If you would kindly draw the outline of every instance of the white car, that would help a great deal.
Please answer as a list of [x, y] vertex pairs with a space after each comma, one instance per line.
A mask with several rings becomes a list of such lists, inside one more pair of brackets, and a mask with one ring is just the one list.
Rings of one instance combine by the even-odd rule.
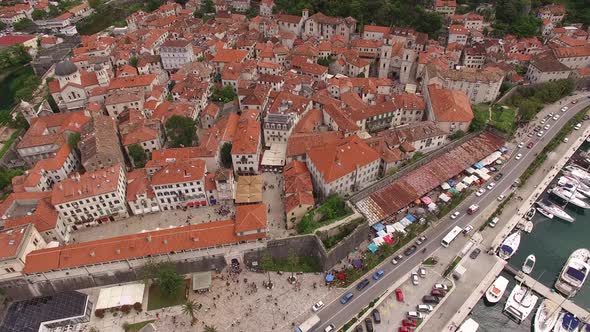
[[446, 285], [442, 284], [435, 284], [433, 287], [433, 289], [443, 290], [444, 291], [448, 291], [448, 287]]
[[324, 332], [330, 332], [334, 330], [335, 328], [336, 327], [332, 324], [328, 325], [325, 329]]
[[497, 199], [498, 201], [502, 201], [505, 197], [506, 196], [502, 194], [498, 196]]
[[522, 158], [522, 154], [520, 153], [518, 153], [515, 158], [516, 160], [520, 160]]
[[479, 197], [483, 195], [486, 191], [486, 189], [485, 188], [481, 188], [476, 192], [476, 196]]
[[422, 267], [418, 269], [418, 274], [421, 276], [419, 277], [425, 278], [426, 276], [426, 272], [425, 268], [422, 268]]
[[324, 303], [321, 301], [320, 301], [316, 303], [312, 306], [312, 311], [315, 312], [316, 312], [322, 308], [323, 306], [324, 308]]
[[562, 107], [561, 110], [562, 112], [566, 112], [568, 109], [568, 107], [566, 106]]
[[471, 225], [467, 225], [463, 230], [463, 234], [467, 234], [471, 232], [473, 230], [473, 226]]
[[415, 272], [413, 272], [411, 277], [412, 279], [412, 284], [414, 285], [418, 285], [419, 283], [418, 274]]
[[459, 211], [455, 211], [451, 216], [450, 218], [453, 219], [457, 219], [457, 218], [460, 214], [460, 212]]
[[579, 130], [581, 128], [582, 124], [580, 123], [579, 123], [575, 125], [574, 128], [575, 130]]
[[490, 190], [494, 188], [496, 184], [494, 183], [496, 182], [492, 182], [488, 184], [487, 189]]
[[520, 148], [522, 148], [524, 146], [524, 142], [520, 142], [517, 147]]
[[554, 115], [553, 111], [552, 113], [551, 111], [548, 115], [549, 118], [552, 118]]
[[419, 312], [418, 312], [411, 311], [407, 312], [407, 318], [412, 319], [422, 319], [426, 316], [425, 315]]
[[540, 123], [540, 124], [544, 124], [547, 120], [545, 118], [541, 120]]
[[557, 114], [556, 113], [553, 117], [553, 120], [558, 120], [559, 119], [559, 115]]
[[426, 304], [417, 305], [417, 307], [416, 308], [418, 312], [423, 312], [428, 313], [432, 312], [434, 308], [430, 305]]
[[548, 124], [543, 127], [546, 131], [547, 130], [550, 128], [550, 125]]
[[564, 139], [563, 137], [563, 142], [566, 143], [570, 140], [566, 137]]

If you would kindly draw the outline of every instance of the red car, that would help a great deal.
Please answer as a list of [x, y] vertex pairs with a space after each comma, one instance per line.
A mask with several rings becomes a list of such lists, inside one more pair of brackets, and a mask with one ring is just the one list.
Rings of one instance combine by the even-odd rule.
[[431, 295], [433, 296], [444, 297], [446, 294], [446, 292], [442, 290], [436, 289], [435, 289], [431, 291]]
[[527, 148], [531, 149], [532, 148], [534, 143], [533, 142], [529, 142], [527, 145]]
[[396, 297], [399, 302], [403, 302], [404, 300], [404, 296], [402, 290], [399, 288], [395, 289], [395, 291]]
[[413, 328], [409, 327], [399, 327], [398, 332], [414, 332], [415, 330]]
[[402, 326], [405, 327], [416, 327], [417, 325], [417, 320], [413, 319], [404, 319], [402, 322]]

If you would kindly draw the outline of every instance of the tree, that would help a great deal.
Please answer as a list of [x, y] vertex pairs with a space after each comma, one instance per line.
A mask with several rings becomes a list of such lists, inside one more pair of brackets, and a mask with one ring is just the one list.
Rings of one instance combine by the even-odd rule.
[[72, 133], [70, 133], [67, 138], [67, 143], [71, 149], [76, 149], [81, 138], [80, 135], [80, 133], [74, 132]]
[[96, 10], [97, 9], [103, 4], [102, 0], [89, 0], [88, 3], [90, 7]]
[[31, 27], [33, 24], [33, 22], [29, 19], [23, 19], [13, 25], [14, 29], [18, 31], [22, 31], [27, 29]]
[[448, 136], [450, 138], [448, 139], [455, 140], [461, 138], [465, 135], [465, 132], [462, 130], [458, 130]]
[[170, 140], [171, 147], [187, 147], [194, 146], [198, 144], [196, 133], [196, 122], [190, 118], [182, 116], [174, 115], [166, 121], [165, 127], [167, 136]]
[[287, 260], [292, 273], [290, 279], [291, 282], [295, 280], [294, 273], [296, 268], [299, 263], [299, 258], [292, 247], [288, 251], [288, 255]]
[[204, 0], [201, 4], [201, 12], [206, 14], [209, 13], [214, 13], [215, 11], [215, 9], [214, 4], [212, 0]]
[[18, 168], [10, 169], [1, 168], [0, 171], [0, 190], [4, 189], [5, 188], [11, 184], [14, 177], [22, 175], [24, 171]]
[[9, 126], [14, 129], [28, 129], [29, 127], [29, 123], [21, 112], [17, 113], [15, 117], [10, 121]]
[[329, 56], [327, 57], [318, 59], [317, 63], [323, 66], [328, 67], [330, 67], [328, 66], [336, 60], [333, 57]]
[[138, 58], [136, 56], [132, 56], [129, 60], [129, 64], [135, 68], [137, 68], [138, 62]]
[[5, 29], [7, 25], [5, 23], [0, 21], [0, 30], [4, 30]]
[[226, 144], [225, 142], [221, 148], [220, 153], [220, 155], [221, 163], [224, 168], [231, 168], [232, 166], [232, 159], [231, 154], [232, 144], [228, 142], [226, 142]]
[[187, 300], [182, 306], [182, 312], [187, 315], [191, 318], [191, 326], [193, 326], [196, 321], [195, 313], [197, 310], [197, 303], [193, 300]]
[[181, 292], [184, 285], [184, 280], [182, 276], [178, 274], [172, 264], [159, 264], [159, 268], [157, 273], [157, 277], [155, 283], [166, 296], [173, 298], [177, 296]]
[[143, 168], [148, 160], [148, 156], [144, 149], [139, 145], [137, 144], [133, 144], [128, 147], [128, 152], [130, 157], [131, 157], [134, 167], [139, 168]]
[[45, 18], [47, 14], [48, 13], [42, 10], [36, 9], [31, 13], [32, 20], [39, 20]]
[[204, 330], [204, 332], [216, 332], [219, 331], [215, 328], [217, 327], [205, 325]]
[[236, 94], [234, 91], [233, 87], [229, 85], [227, 85], [220, 89], [216, 86], [215, 86], [211, 99], [215, 101], [220, 101], [224, 103], [227, 103], [232, 101], [236, 98]]

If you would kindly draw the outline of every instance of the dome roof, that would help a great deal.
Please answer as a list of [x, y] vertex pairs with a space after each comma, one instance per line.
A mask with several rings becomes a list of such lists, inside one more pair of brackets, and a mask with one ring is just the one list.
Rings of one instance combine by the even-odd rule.
[[64, 60], [64, 61], [58, 63], [55, 68], [55, 74], [59, 76], [66, 76], [74, 73], [78, 71], [78, 69], [75, 64], [68, 60]]

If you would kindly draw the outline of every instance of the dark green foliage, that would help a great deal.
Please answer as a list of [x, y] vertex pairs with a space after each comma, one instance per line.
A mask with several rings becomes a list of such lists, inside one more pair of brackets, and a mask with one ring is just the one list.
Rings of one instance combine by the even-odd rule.
[[318, 228], [336, 220], [342, 218], [351, 213], [350, 209], [346, 205], [344, 200], [340, 196], [334, 195], [327, 198], [325, 202], [319, 207], [310, 211], [303, 216], [299, 224], [297, 224], [297, 231], [301, 234], [311, 233]]
[[236, 98], [236, 94], [233, 89], [230, 85], [227, 85], [220, 89], [216, 86], [214, 88], [213, 95], [212, 93], [211, 99], [215, 101], [220, 101], [224, 103], [227, 103], [232, 101]]
[[323, 58], [318, 59], [317, 63], [323, 66], [327, 67], [336, 60], [330, 56], [329, 57]]
[[22, 175], [24, 173], [23, 170], [17, 168], [15, 169], [9, 169], [1, 168], [0, 171], [0, 190], [2, 190], [8, 186], [12, 184], [11, 183], [13, 177]]
[[187, 117], [175, 115], [168, 119], [165, 125], [166, 133], [170, 141], [171, 147], [187, 147], [194, 146], [198, 144], [196, 133], [196, 125], [195, 121]]
[[133, 161], [133, 165], [137, 168], [143, 168], [145, 165], [148, 159], [148, 155], [147, 154], [143, 148], [137, 144], [133, 144], [128, 147], [129, 156]]
[[521, 88], [513, 94], [511, 96], [508, 102], [508, 104], [518, 108], [519, 122], [528, 122], [532, 120], [539, 111], [543, 108], [544, 104], [553, 103], [573, 92], [575, 84], [573, 80], [569, 79], [565, 79], [524, 88]]
[[12, 46], [0, 49], [0, 70], [19, 65], [27, 63], [31, 61], [31, 57], [25, 48], [22, 44], [19, 44]]
[[23, 31], [29, 29], [31, 26], [32, 28], [33, 23], [30, 19], [26, 18], [18, 22], [13, 25], [14, 29], [17, 31]]
[[228, 142], [226, 142], [226, 144], [225, 142], [221, 148], [220, 153], [220, 155], [221, 163], [224, 168], [231, 168], [232, 166], [232, 159], [231, 154], [232, 144]]

